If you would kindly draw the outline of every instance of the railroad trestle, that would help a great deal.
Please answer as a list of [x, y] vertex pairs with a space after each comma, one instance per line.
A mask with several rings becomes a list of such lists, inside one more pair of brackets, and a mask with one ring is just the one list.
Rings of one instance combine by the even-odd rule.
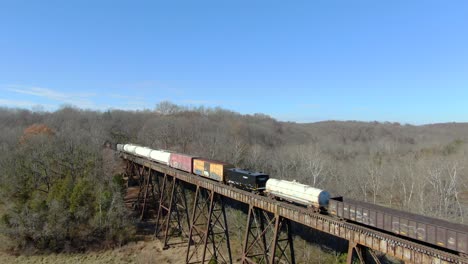
[[[248, 212], [242, 251], [236, 258], [241, 259], [243, 263], [296, 263], [291, 225], [292, 222], [347, 240], [349, 242], [347, 264], [359, 259], [360, 263], [380, 263], [379, 256], [384, 254], [408, 263], [468, 263], [465, 257], [393, 235], [325, 215], [315, 213], [305, 208], [248, 192], [194, 175], [146, 159], [120, 152], [120, 156], [126, 163], [126, 176], [129, 186], [137, 182], [139, 187], [138, 197], [134, 203], [134, 209], [138, 210], [141, 219], [147, 218], [149, 207], [156, 212], [155, 236], [161, 239], [165, 248], [172, 245], [172, 239], [178, 238], [179, 243], [185, 243], [187, 247], [186, 256], [186, 263], [233, 263], [233, 256], [229, 236], [228, 222], [226, 216], [226, 198], [248, 205]], [[195, 197], [187, 197], [186, 188], [195, 189]]]

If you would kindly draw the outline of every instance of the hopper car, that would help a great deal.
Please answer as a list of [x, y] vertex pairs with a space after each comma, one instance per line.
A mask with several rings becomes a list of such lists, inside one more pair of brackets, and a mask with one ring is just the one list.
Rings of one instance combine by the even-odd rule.
[[328, 213], [334, 216], [371, 227], [380, 230], [417, 240], [456, 252], [468, 254], [468, 226], [449, 222], [440, 219], [432, 218], [373, 204], [342, 197], [337, 197], [329, 199]]
[[234, 186], [240, 189], [252, 191], [257, 193], [261, 193], [265, 190], [266, 184], [269, 178], [269, 175], [261, 172], [253, 172], [243, 169], [236, 168], [228, 169], [226, 177], [226, 183], [232, 186]]

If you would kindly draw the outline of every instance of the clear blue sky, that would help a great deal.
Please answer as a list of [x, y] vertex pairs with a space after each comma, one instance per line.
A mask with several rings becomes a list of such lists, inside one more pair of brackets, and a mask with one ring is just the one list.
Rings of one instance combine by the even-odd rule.
[[468, 1], [374, 1], [314, 1], [240, 1], [236, 0], [194, 1], [4, 1], [0, 1], [0, 106], [29, 108], [42, 104], [49, 111], [66, 103], [85, 108], [153, 109], [159, 101], [166, 100], [185, 105], [219, 106], [243, 113], [261, 112], [283, 120], [303, 122], [326, 120], [398, 121], [403, 123], [468, 122]]

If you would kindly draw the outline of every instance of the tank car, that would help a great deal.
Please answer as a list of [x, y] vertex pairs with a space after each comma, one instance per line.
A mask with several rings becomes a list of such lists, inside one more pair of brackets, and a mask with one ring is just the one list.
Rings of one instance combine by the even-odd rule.
[[135, 151], [135, 150], [138, 146], [137, 145], [129, 144], [125, 144], [123, 148], [125, 152], [132, 154], [136, 154]]
[[148, 158], [152, 150], [153, 149], [151, 149], [147, 147], [138, 147], [140, 146], [136, 147], [134, 152], [135, 152], [136, 155], [143, 157]]
[[149, 154], [148, 158], [157, 162], [167, 165], [169, 164], [171, 153], [170, 151], [162, 150], [151, 150], [151, 151]]
[[313, 209], [313, 210], [317, 212], [321, 210], [326, 211], [328, 207], [330, 196], [329, 192], [296, 182], [297, 181], [290, 181], [274, 179], [270, 178], [266, 183], [266, 187], [265, 192], [269, 196], [282, 199], [291, 202], [303, 205]]
[[147, 158], [154, 161], [167, 165], [169, 164], [171, 153], [170, 151], [162, 150], [155, 150], [150, 148], [132, 144], [126, 144], [122, 146], [121, 147], [117, 146], [117, 149], [121, 148], [122, 150], [121, 151], [138, 156]]
[[124, 144], [117, 144], [116, 147], [117, 151], [118, 151], [122, 152], [123, 150]]

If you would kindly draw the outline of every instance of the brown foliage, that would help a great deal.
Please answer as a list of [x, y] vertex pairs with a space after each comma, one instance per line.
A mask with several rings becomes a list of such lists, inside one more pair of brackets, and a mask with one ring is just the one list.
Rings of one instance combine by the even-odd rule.
[[28, 127], [24, 130], [23, 134], [20, 139], [20, 143], [23, 144], [25, 143], [32, 138], [41, 135], [47, 136], [51, 137], [55, 135], [55, 132], [45, 124], [33, 124]]

